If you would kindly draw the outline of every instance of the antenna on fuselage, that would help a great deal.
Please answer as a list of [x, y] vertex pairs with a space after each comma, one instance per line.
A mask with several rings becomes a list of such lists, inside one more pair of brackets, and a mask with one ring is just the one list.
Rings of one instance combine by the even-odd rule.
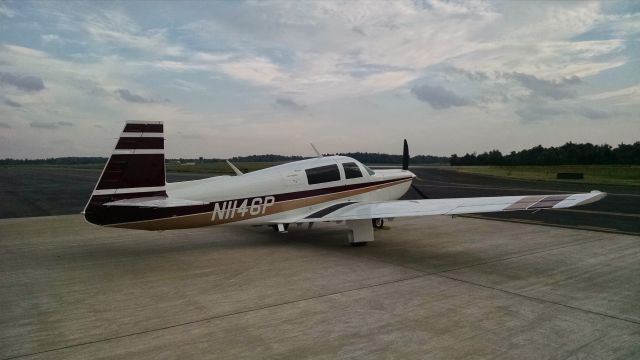
[[311, 146], [315, 152], [317, 156], [315, 157], [319, 158], [322, 158], [323, 156], [317, 149], [314, 145], [313, 143], [310, 143]]
[[243, 175], [242, 171], [241, 171], [228, 160], [226, 160], [227, 163], [238, 176]]

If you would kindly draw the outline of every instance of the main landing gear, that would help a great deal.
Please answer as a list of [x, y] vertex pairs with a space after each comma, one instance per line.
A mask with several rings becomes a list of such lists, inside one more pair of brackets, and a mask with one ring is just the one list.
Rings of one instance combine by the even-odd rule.
[[272, 229], [276, 232], [282, 233], [286, 233], [288, 232], [289, 224], [279, 224], [275, 225], [271, 225]]
[[362, 247], [367, 245], [369, 243], [367, 242], [350, 242], [350, 245], [353, 247]]
[[[364, 246], [369, 242], [374, 241], [374, 229], [382, 229], [384, 226], [384, 218], [375, 218], [371, 219], [351, 220], [344, 221], [349, 229], [349, 242], [351, 246], [358, 247]], [[284, 233], [288, 233], [289, 224], [275, 224], [271, 226], [275, 232]]]
[[384, 225], [384, 220], [381, 218], [376, 218], [369, 221], [368, 219], [358, 220], [347, 220], [346, 223], [347, 226], [350, 230], [349, 237], [349, 241], [350, 245], [356, 247], [365, 246], [369, 242], [374, 241], [374, 236], [373, 232], [374, 228], [378, 229], [382, 229]]

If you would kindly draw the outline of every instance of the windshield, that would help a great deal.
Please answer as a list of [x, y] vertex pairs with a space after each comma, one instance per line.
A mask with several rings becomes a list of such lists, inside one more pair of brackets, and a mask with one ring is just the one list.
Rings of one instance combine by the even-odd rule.
[[361, 163], [361, 164], [366, 171], [367, 171], [370, 176], [372, 176], [376, 173], [374, 171], [365, 165]]

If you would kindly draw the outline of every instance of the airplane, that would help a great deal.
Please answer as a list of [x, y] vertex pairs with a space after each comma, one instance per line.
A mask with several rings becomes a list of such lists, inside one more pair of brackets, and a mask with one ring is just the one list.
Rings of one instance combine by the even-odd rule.
[[[346, 225], [350, 245], [361, 246], [374, 240], [374, 228], [382, 228], [386, 219], [433, 215], [450, 215], [492, 212], [567, 208], [592, 203], [605, 197], [606, 193], [598, 191], [572, 194], [429, 199], [412, 183], [416, 176], [409, 169], [408, 144], [404, 141], [402, 169], [373, 170], [355, 159], [344, 156], [323, 156], [314, 148], [318, 157], [283, 164], [244, 174], [227, 160], [236, 176], [219, 176], [197, 180], [166, 183], [163, 122], [152, 121], [127, 121], [114, 149], [82, 213], [88, 222], [102, 226], [146, 230], [167, 230], [219, 225], [251, 226], [268, 225], [280, 232], [286, 232], [290, 224], [307, 224], [310, 229], [315, 222], [333, 222]], [[426, 199], [418, 200], [398, 200], [412, 187]]]

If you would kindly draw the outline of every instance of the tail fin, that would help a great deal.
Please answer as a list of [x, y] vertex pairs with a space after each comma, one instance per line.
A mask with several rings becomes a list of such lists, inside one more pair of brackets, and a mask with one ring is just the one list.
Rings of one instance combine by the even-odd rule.
[[123, 130], [112, 154], [109, 159], [83, 212], [86, 219], [90, 222], [98, 224], [103, 222], [100, 209], [103, 203], [131, 198], [158, 196], [166, 197], [166, 185], [163, 126], [163, 122], [150, 122], [128, 121]]

